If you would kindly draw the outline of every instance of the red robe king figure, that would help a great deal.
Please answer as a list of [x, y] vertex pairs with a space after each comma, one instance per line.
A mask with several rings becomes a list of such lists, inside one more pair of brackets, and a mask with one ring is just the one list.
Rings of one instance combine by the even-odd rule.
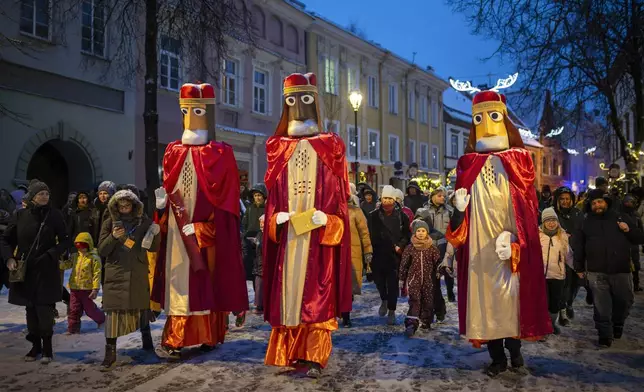
[[[351, 310], [351, 278], [350, 239], [347, 204], [349, 193], [348, 174], [345, 156], [345, 146], [341, 138], [333, 133], [321, 133], [316, 77], [310, 73], [305, 75], [295, 73], [284, 79], [284, 104], [282, 116], [274, 136], [269, 139], [266, 144], [268, 168], [264, 179], [269, 193], [265, 211], [266, 221], [263, 273], [264, 285], [264, 314], [272, 329], [265, 359], [265, 364], [277, 366], [293, 366], [316, 378], [327, 364], [332, 349], [331, 332], [338, 328], [336, 317]], [[298, 225], [308, 227], [295, 231]]]
[[211, 84], [184, 84], [180, 91], [180, 107], [183, 117], [184, 130], [181, 140], [169, 144], [163, 157], [163, 186], [155, 191], [157, 208], [164, 211], [160, 221], [162, 240], [156, 267], [152, 294], [153, 300], [161, 304], [167, 316], [159, 355], [175, 359], [179, 357], [181, 348], [201, 345], [201, 350], [207, 350], [224, 341], [230, 311], [243, 311], [248, 309], [248, 298], [242, 261], [239, 231], [239, 180], [236, 162], [231, 145], [208, 140], [214, 135], [215, 119], [215, 90]]
[[535, 175], [531, 156], [525, 148], [519, 132], [508, 116], [505, 97], [497, 89], [507, 87], [516, 81], [516, 74], [507, 79], [500, 80], [492, 90], [481, 91], [466, 83], [451, 80], [452, 86], [461, 91], [477, 92], [473, 99], [471, 131], [465, 153], [457, 162], [457, 177], [454, 201], [455, 208], [446, 237], [457, 250], [459, 332], [477, 346], [486, 343], [492, 360], [487, 372], [492, 377], [507, 369], [507, 359], [504, 348], [509, 351], [513, 369], [522, 369], [524, 364], [521, 352], [521, 340], [535, 340], [553, 332], [548, 312], [541, 250], [537, 223], [538, 205], [533, 185]]

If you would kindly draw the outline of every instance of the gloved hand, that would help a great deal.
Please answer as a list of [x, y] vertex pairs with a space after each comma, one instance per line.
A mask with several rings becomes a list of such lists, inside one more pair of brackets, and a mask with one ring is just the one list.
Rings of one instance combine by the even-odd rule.
[[438, 270], [440, 274], [445, 274], [450, 276], [451, 277], [455, 276], [454, 275], [453, 267], [451, 262], [450, 262], [446, 257], [440, 265], [439, 264]]
[[511, 246], [513, 237], [512, 233], [507, 231], [503, 231], [499, 236], [496, 241], [496, 252], [500, 260], [505, 261], [509, 260], [511, 258], [512, 252]]
[[319, 210], [316, 210], [313, 215], [312, 218], [312, 222], [316, 225], [321, 225], [325, 226], [327, 223], [328, 219], [327, 215], [323, 212]]
[[7, 260], [6, 265], [9, 271], [13, 271], [17, 269], [17, 263], [15, 259], [11, 258]]
[[162, 187], [159, 188], [155, 190], [156, 206], [157, 209], [163, 209], [166, 207], [167, 201], [167, 194], [166, 190]]
[[458, 209], [459, 211], [464, 212], [468, 205], [469, 205], [470, 199], [470, 195], [468, 194], [466, 189], [463, 188], [457, 189], [454, 194], [454, 207]]
[[92, 290], [88, 297], [93, 300], [94, 299], [96, 299], [98, 294], [98, 290], [94, 289], [95, 290]]
[[148, 231], [153, 235], [155, 235], [159, 234], [160, 230], [160, 226], [156, 223], [152, 223], [149, 228]]
[[194, 224], [188, 224], [184, 226], [183, 225], [182, 232], [185, 233], [183, 234], [187, 236], [195, 234], [195, 229]]
[[277, 215], [276, 222], [279, 226], [280, 225], [290, 220], [290, 217], [295, 214], [294, 213], [280, 212]]

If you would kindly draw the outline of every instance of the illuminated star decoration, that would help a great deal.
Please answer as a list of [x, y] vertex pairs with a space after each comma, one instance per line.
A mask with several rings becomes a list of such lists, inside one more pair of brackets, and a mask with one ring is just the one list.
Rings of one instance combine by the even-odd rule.
[[567, 152], [571, 155], [575, 156], [579, 154], [579, 152], [577, 150], [573, 149], [567, 149]]
[[562, 125], [561, 127], [551, 130], [545, 137], [549, 138], [560, 135], [563, 132], [564, 128]]
[[584, 154], [589, 155], [595, 152], [596, 150], [596, 146], [594, 147], [588, 148], [584, 153]]

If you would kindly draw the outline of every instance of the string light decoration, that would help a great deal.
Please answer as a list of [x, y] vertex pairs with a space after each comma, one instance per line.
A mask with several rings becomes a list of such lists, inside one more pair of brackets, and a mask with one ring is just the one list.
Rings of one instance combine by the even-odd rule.
[[596, 150], [596, 146], [589, 148], [584, 152], [584, 154], [589, 155], [593, 155]]
[[522, 138], [531, 139], [537, 139], [537, 135], [533, 134], [530, 130], [526, 129], [520, 128], [519, 131]]
[[574, 156], [579, 155], [579, 152], [577, 150], [573, 149], [568, 149], [566, 150], [569, 154]]
[[547, 138], [551, 138], [559, 135], [563, 133], [564, 128], [563, 126], [559, 127], [559, 128], [551, 130], [545, 137]]
[[421, 189], [421, 190], [431, 192], [435, 189], [441, 186], [442, 186], [441, 181], [439, 180], [429, 178], [427, 175], [423, 175], [425, 176], [413, 178], [412, 181], [414, 181], [418, 184]]
[[[472, 86], [470, 81], [463, 82], [459, 80], [455, 80], [450, 78], [449, 81], [451, 85], [455, 90], [472, 94], [483, 91], [481, 89]], [[506, 89], [510, 87], [515, 84], [518, 78], [518, 73], [516, 73], [504, 79], [498, 79], [495, 86], [487, 91], [499, 92], [502, 89]]]

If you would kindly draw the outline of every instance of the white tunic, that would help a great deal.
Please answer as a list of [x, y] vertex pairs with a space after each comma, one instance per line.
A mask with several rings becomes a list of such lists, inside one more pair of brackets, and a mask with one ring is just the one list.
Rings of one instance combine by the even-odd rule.
[[[178, 226], [170, 206], [168, 212], [168, 229], [166, 253], [166, 273], [165, 311], [168, 316], [181, 316], [209, 314], [211, 311], [190, 312], [189, 305], [189, 286], [190, 264], [187, 252], [181, 236], [182, 228]], [[197, 195], [197, 177], [191, 152], [187, 153], [178, 181], [171, 193], [179, 191], [190, 221], [192, 221]]]
[[[303, 293], [308, 261], [311, 232], [297, 236], [292, 225], [288, 224], [288, 241], [285, 252], [286, 258], [283, 270], [281, 307], [281, 321], [284, 326], [298, 326], [301, 321], [301, 310]], [[301, 213], [314, 208], [317, 170], [317, 153], [305, 138], [298, 142], [295, 150], [287, 163], [289, 185], [288, 194], [288, 204], [289, 212]]]
[[496, 239], [504, 231], [508, 231], [516, 235], [516, 227], [507, 173], [498, 157], [490, 156], [483, 167], [471, 189], [471, 215], [469, 219], [469, 253], [466, 334], [467, 339], [488, 340], [519, 336], [519, 302], [518, 277], [511, 274], [511, 261], [501, 261], [496, 253]]

